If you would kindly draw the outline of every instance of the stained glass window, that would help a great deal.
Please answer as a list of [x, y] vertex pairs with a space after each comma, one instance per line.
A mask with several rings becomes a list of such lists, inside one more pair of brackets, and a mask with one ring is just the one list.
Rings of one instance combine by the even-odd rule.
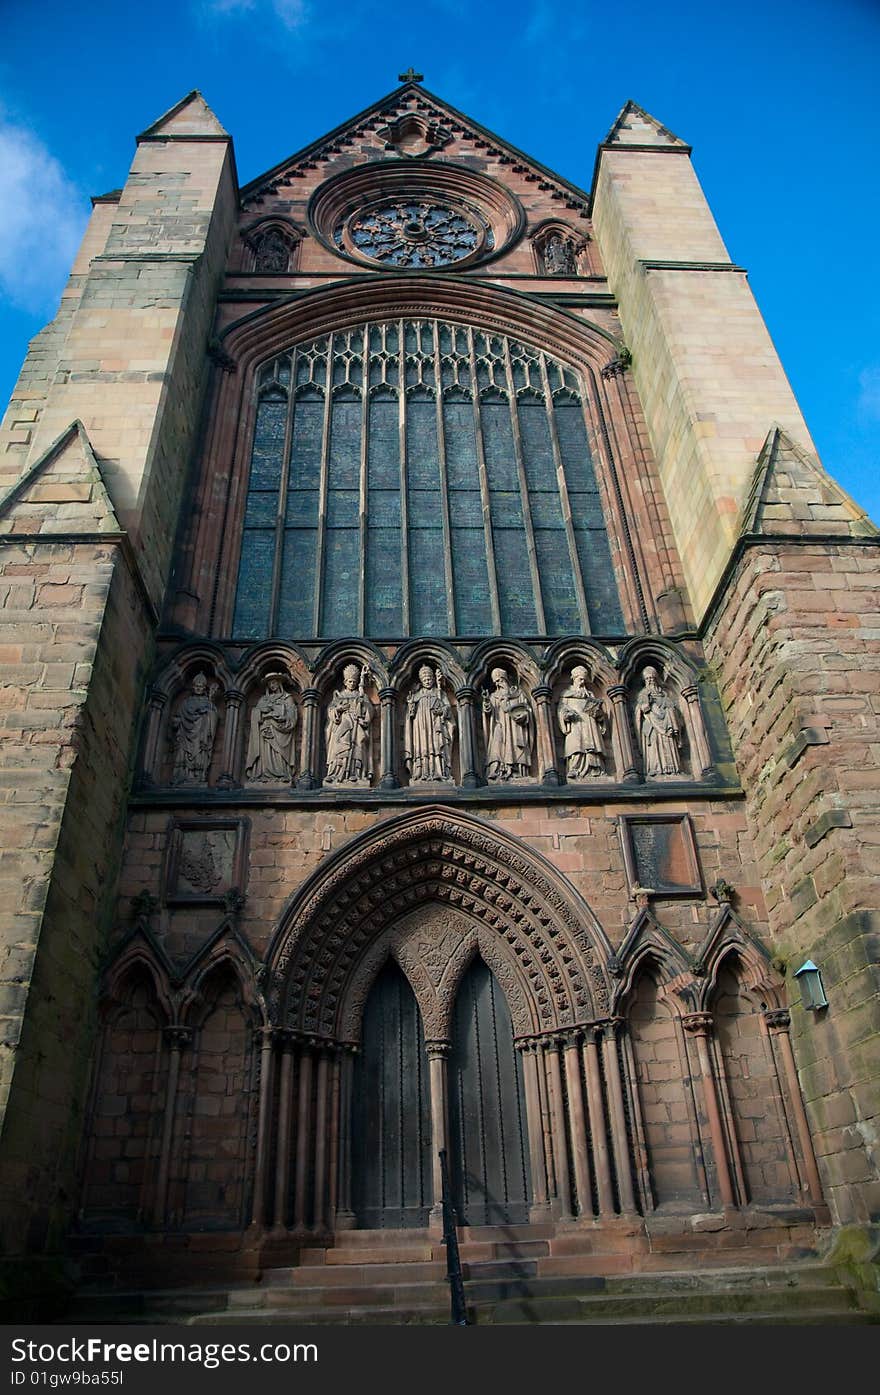
[[400, 639], [410, 635], [486, 636], [618, 635], [624, 627], [591, 450], [583, 387], [574, 371], [531, 346], [471, 327], [425, 319], [374, 323], [316, 338], [272, 360], [258, 374], [254, 432], [234, 620], [236, 638], [325, 638], [363, 634], [375, 639]]

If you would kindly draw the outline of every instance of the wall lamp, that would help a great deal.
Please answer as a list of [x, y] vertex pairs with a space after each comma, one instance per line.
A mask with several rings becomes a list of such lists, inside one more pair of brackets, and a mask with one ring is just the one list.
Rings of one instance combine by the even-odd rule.
[[827, 1007], [828, 1004], [820, 971], [813, 961], [808, 959], [793, 975], [799, 982], [804, 1009], [815, 1011]]

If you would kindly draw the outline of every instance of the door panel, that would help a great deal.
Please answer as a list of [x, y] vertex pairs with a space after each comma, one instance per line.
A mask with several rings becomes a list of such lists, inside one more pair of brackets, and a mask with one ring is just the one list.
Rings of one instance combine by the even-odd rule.
[[475, 960], [460, 986], [455, 1008], [450, 1069], [450, 1167], [453, 1198], [461, 1224], [521, 1224], [527, 1221], [531, 1193], [523, 1084], [519, 1055], [514, 1049], [512, 1023], [505, 998], [493, 974], [481, 959]]
[[379, 975], [366, 1003], [361, 1051], [356, 1058], [353, 1107], [353, 1205], [358, 1225], [365, 1228], [417, 1227], [426, 1224], [431, 1201], [431, 1137], [428, 1070], [421, 1015], [406, 978], [397, 965], [390, 961]]

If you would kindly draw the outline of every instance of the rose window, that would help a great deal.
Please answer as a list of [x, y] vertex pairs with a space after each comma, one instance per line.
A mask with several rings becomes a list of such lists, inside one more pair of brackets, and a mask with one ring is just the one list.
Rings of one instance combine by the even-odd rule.
[[402, 268], [425, 268], [442, 267], [472, 256], [492, 244], [491, 234], [474, 213], [442, 203], [426, 200], [411, 200], [384, 204], [354, 215], [336, 231], [336, 244], [387, 266]]

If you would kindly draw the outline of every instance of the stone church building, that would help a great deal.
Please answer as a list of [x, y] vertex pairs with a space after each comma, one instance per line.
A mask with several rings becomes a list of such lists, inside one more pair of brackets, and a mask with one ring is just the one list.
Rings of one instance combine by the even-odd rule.
[[62, 1271], [134, 1286], [251, 1280], [360, 1254], [360, 1283], [378, 1283], [374, 1261], [439, 1260], [442, 1149], [468, 1263], [524, 1245], [545, 1276], [644, 1272], [821, 1255], [843, 1232], [868, 1245], [880, 1208], [877, 1102], [880, 641], [876, 599], [878, 530], [823, 469], [741, 268], [729, 258], [680, 139], [630, 101], [598, 149], [591, 190], [581, 190], [434, 96], [411, 71], [392, 94], [242, 187], [229, 134], [196, 91], [142, 133], [125, 186], [99, 197], [56, 317], [34, 340], [3, 424], [0, 460], [0, 685], [2, 824], [0, 1247], [20, 1292], [48, 1289]]

